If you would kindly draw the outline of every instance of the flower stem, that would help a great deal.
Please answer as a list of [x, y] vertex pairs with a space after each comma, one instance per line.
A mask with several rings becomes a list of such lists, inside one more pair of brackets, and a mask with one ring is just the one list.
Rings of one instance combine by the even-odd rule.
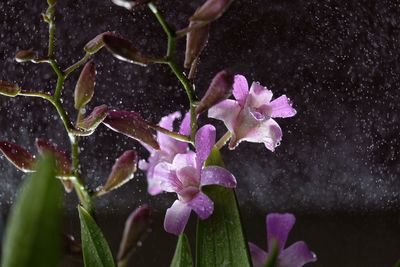
[[155, 130], [171, 137], [177, 140], [189, 143], [193, 143], [190, 138], [190, 137], [171, 131], [168, 130], [164, 128], [157, 125], [150, 124], [149, 126]]
[[46, 10], [46, 14], [49, 20], [48, 22], [49, 26], [49, 32], [48, 51], [48, 57], [50, 58], [54, 58], [55, 42], [55, 29], [56, 31], [55, 25], [55, 21], [54, 17], [55, 11], [55, 6], [53, 5], [49, 5], [48, 9]]
[[66, 69], [64, 71], [65, 78], [74, 71], [82, 65], [90, 58], [91, 54], [87, 53], [81, 59]]
[[169, 65], [170, 68], [178, 79], [184, 88], [186, 92], [189, 102], [190, 106], [191, 124], [190, 122], [191, 130], [191, 139], [194, 140], [197, 128], [197, 121], [195, 109], [196, 107], [196, 97], [194, 91], [193, 85], [176, 63], [175, 59], [176, 41], [177, 37], [175, 33], [171, 28], [164, 18], [153, 3], [149, 3], [148, 5], [150, 9], [153, 13], [162, 27], [168, 38], [168, 46], [167, 50], [165, 63]]
[[232, 136], [232, 133], [228, 131], [216, 142], [215, 147], [219, 150], [223, 147]]

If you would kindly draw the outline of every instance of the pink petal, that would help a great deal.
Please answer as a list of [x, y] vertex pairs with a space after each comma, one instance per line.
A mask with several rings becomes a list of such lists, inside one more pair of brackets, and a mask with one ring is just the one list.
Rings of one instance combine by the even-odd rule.
[[237, 101], [231, 100], [228, 99], [221, 102], [209, 109], [208, 113], [208, 117], [220, 120], [222, 120], [227, 128], [230, 132], [233, 132], [236, 124], [236, 120], [241, 110], [241, 107]]
[[[186, 152], [188, 148], [188, 144], [174, 139], [169, 136], [162, 133], [158, 132], [157, 136], [158, 142], [160, 146], [160, 150], [161, 150], [172, 158], [175, 154], [180, 153], [184, 153]], [[181, 117], [181, 116], [180, 112], [175, 112], [171, 114], [162, 118], [159, 124], [159, 126], [160, 126], [168, 130], [173, 131], [173, 124], [175, 120]]]
[[233, 90], [233, 94], [235, 98], [239, 103], [243, 107], [246, 100], [248, 94], [249, 88], [246, 78], [242, 75], [235, 75], [234, 79]]
[[256, 143], [264, 143], [268, 150], [274, 151], [278, 145], [282, 138], [282, 132], [278, 124], [273, 119], [269, 119], [261, 122], [253, 126], [252, 128], [248, 127], [243, 127], [249, 130], [244, 134], [233, 136], [231, 140], [230, 146], [231, 150], [233, 148], [242, 141], [246, 141]]
[[190, 112], [187, 112], [185, 115], [183, 120], [182, 121], [180, 128], [179, 133], [185, 135], [190, 135], [191, 130], [190, 125], [190, 120], [191, 120], [190, 116]]
[[159, 123], [159, 126], [171, 131], [173, 131], [173, 124], [175, 120], [181, 118], [181, 113], [178, 111], [175, 112], [170, 114], [162, 118]]
[[191, 201], [187, 202], [187, 205], [196, 212], [196, 213], [202, 220], [206, 219], [212, 215], [214, 207], [214, 205], [212, 201], [208, 196], [201, 192], [199, 192]]
[[235, 188], [237, 183], [235, 178], [230, 172], [223, 168], [218, 166], [210, 166], [202, 170], [201, 175], [201, 186], [212, 185], [218, 185], [223, 186], [229, 188]]
[[253, 267], [263, 267], [265, 262], [267, 258], [267, 253], [263, 250], [254, 244], [250, 242], [249, 243], [249, 248], [252, 261], [253, 265]]
[[196, 136], [195, 135], [196, 157], [197, 169], [201, 170], [202, 167], [205, 161], [208, 157], [215, 143], [216, 134], [216, 130], [214, 126], [210, 124], [207, 124], [198, 130]]
[[279, 117], [283, 118], [290, 117], [294, 116], [296, 113], [296, 109], [292, 108], [292, 104], [289, 98], [286, 97], [286, 95], [282, 95], [270, 103], [270, 106], [272, 109], [271, 117]]
[[180, 181], [177, 177], [175, 169], [173, 165], [166, 162], [162, 162], [158, 164], [157, 164], [154, 169], [153, 178], [154, 183], [157, 183], [162, 190], [168, 192], [175, 192], [179, 191], [183, 187], [181, 182]]
[[317, 260], [316, 254], [311, 251], [310, 251], [308, 247], [303, 241], [300, 241], [293, 244], [289, 247], [281, 252], [280, 256], [279, 257], [279, 266], [292, 267], [302, 267], [302, 266], [307, 263], [314, 262]]
[[182, 202], [178, 200], [176, 200], [171, 207], [167, 209], [164, 222], [164, 229], [168, 232], [176, 235], [180, 235], [183, 232], [189, 218], [191, 212], [191, 208], [185, 203]]
[[184, 154], [177, 154], [174, 158], [172, 164], [177, 170], [181, 169], [188, 166], [192, 166], [192, 167], [196, 168], [196, 154], [192, 151], [190, 151]]
[[265, 87], [264, 87], [257, 82], [253, 82], [251, 88], [250, 86], [250, 91], [248, 96], [246, 100], [246, 105], [250, 107], [254, 107], [256, 108], [269, 103], [271, 100], [273, 95], [272, 91], [269, 90]]
[[196, 168], [195, 168], [192, 166], [187, 166], [182, 168], [181, 168], [176, 171], [178, 178], [181, 182], [182, 182], [183, 186], [192, 186], [198, 188], [199, 188], [200, 178], [197, 172]]
[[268, 249], [272, 249], [272, 242], [274, 238], [277, 242], [278, 246], [281, 252], [283, 250], [287, 239], [288, 235], [295, 223], [295, 218], [293, 214], [287, 213], [282, 214], [276, 213], [271, 213], [266, 216], [266, 220], [267, 236]]

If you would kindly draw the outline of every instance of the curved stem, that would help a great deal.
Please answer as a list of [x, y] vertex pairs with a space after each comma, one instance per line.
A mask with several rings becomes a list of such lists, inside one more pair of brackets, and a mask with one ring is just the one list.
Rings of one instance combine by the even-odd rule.
[[64, 71], [65, 78], [69, 76], [69, 74], [70, 74], [82, 65], [86, 63], [86, 61], [90, 58], [91, 54], [87, 53], [81, 59], [72, 65], [70, 66], [66, 69]]
[[216, 142], [215, 147], [219, 150], [223, 147], [232, 136], [232, 133], [228, 131]]
[[184, 88], [186, 92], [189, 102], [190, 106], [191, 124], [190, 122], [191, 130], [191, 139], [194, 140], [197, 127], [197, 121], [195, 109], [196, 107], [195, 103], [196, 99], [193, 86], [182, 70], [178, 66], [175, 61], [176, 37], [175, 31], [173, 31], [169, 25], [153, 3], [149, 3], [148, 5], [150, 9], [153, 13], [162, 27], [168, 38], [168, 45], [166, 57], [166, 62], [169, 66]]
[[168, 130], [164, 128], [157, 125], [149, 124], [149, 126], [155, 130], [171, 137], [177, 140], [193, 144], [193, 143], [190, 138], [190, 137], [171, 131]]

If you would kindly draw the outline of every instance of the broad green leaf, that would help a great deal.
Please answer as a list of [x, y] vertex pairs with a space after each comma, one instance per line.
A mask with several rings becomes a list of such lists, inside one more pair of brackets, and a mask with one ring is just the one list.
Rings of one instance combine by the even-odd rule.
[[37, 164], [37, 171], [25, 180], [16, 202], [13, 207], [9, 218], [3, 246], [4, 249], [1, 267], [47, 267], [58, 266], [61, 258], [61, 242], [62, 190], [55, 172], [55, 160], [47, 156]]
[[[214, 211], [211, 217], [206, 220], [198, 220], [197, 229], [197, 242], [196, 267], [202, 267], [239, 266], [244, 267], [251, 266], [251, 262], [248, 249], [248, 245], [245, 236], [241, 223], [239, 208], [234, 190], [218, 186], [207, 186], [202, 189], [214, 202]], [[208, 165], [216, 165], [223, 166], [223, 164], [219, 151], [214, 148], [206, 163]]]
[[104, 237], [100, 229], [94, 220], [88, 212], [82, 207], [78, 205], [79, 214], [81, 225], [81, 236], [83, 253], [84, 263], [84, 267], [116, 267], [116, 265], [109, 247], [107, 242]]
[[192, 255], [191, 254], [190, 247], [187, 236], [185, 234], [181, 234], [179, 237], [174, 255], [170, 267], [192, 267], [193, 265]]

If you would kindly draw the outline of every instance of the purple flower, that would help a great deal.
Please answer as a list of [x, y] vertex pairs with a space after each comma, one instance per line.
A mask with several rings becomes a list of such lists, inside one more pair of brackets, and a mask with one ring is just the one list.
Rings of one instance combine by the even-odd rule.
[[206, 219], [213, 213], [214, 205], [211, 199], [201, 191], [202, 186], [209, 185], [219, 185], [233, 189], [236, 185], [236, 179], [230, 172], [221, 167], [215, 166], [204, 167], [204, 162], [208, 157], [214, 145], [216, 132], [215, 127], [211, 125], [205, 125], [196, 133], [195, 141], [196, 153], [190, 151], [185, 154], [177, 154], [172, 163], [162, 162], [157, 165], [154, 170], [154, 179], [159, 180], [160, 186], [164, 191], [177, 193], [178, 198], [167, 211], [165, 216], [164, 227], [167, 232], [178, 235], [183, 232], [189, 217], [192, 209], [201, 219]]
[[296, 110], [292, 108], [289, 98], [283, 95], [271, 101], [273, 95], [271, 91], [262, 86], [255, 81], [249, 89], [246, 78], [241, 75], [235, 75], [233, 87], [233, 94], [236, 100], [224, 100], [213, 107], [209, 109], [208, 116], [212, 118], [218, 119], [223, 121], [228, 129], [232, 134], [229, 146], [230, 149], [234, 149], [241, 141], [245, 141], [257, 143], [264, 143], [269, 150], [273, 151], [280, 141], [282, 137], [282, 132], [277, 122], [271, 118], [282, 118], [291, 117], [296, 114]]
[[[283, 214], [275, 213], [271, 213], [266, 216], [267, 238], [267, 245], [269, 250], [271, 251], [274, 240], [279, 248], [279, 254], [276, 267], [300, 267], [307, 263], [316, 261], [317, 259], [315, 254], [311, 251], [309, 249], [305, 242], [301, 241], [296, 242], [287, 248], [285, 250], [284, 248], [288, 235], [295, 223], [295, 215], [288, 213]], [[269, 254], [252, 243], [249, 243], [250, 252], [252, 257], [253, 267], [262, 267], [265, 263]]]
[[[158, 182], [154, 180], [154, 169], [157, 164], [164, 161], [171, 164], [176, 154], [181, 153], [186, 153], [188, 150], [188, 144], [184, 142], [174, 139], [169, 136], [159, 132], [157, 134], [157, 140], [160, 146], [159, 151], [146, 144], [142, 142], [142, 144], [150, 153], [148, 161], [142, 160], [139, 161], [139, 169], [146, 171], [147, 176], [148, 188], [148, 192], [152, 195], [156, 195], [162, 192]], [[175, 120], [180, 118], [181, 116], [180, 112], [175, 112], [167, 116], [163, 117], [159, 123], [159, 126], [171, 131], [173, 130], [173, 124]], [[190, 135], [190, 115], [186, 113], [186, 115], [182, 122], [179, 133], [185, 135]]]

